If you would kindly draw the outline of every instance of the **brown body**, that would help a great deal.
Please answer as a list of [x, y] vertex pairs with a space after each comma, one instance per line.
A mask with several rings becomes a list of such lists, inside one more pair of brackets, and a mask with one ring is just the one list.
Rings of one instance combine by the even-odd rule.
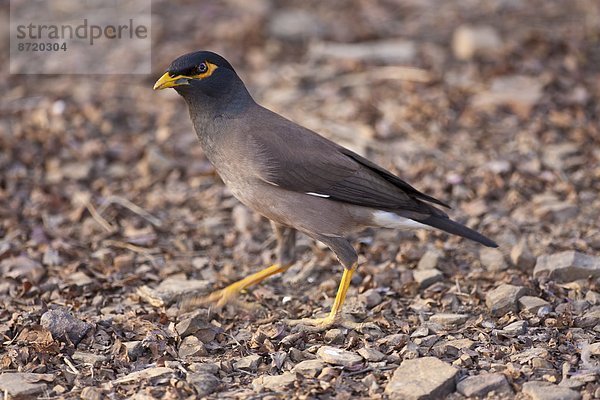
[[279, 259], [277, 264], [231, 285], [227, 288], [208, 297], [208, 302], [219, 298], [219, 304], [226, 302], [234, 293], [267, 277], [285, 270], [294, 260], [295, 231], [300, 231], [326, 244], [337, 256], [345, 268], [341, 284], [329, 317], [324, 320], [310, 323], [324, 326], [333, 323], [338, 316], [353, 273], [357, 265], [357, 254], [345, 236], [368, 226], [392, 228], [437, 228], [478, 242], [488, 246], [497, 246], [494, 242], [475, 231], [449, 219], [447, 215], [434, 205], [447, 206], [442, 202], [417, 190], [395, 175], [357, 154], [256, 104], [241, 80], [226, 60], [212, 52], [196, 52], [177, 58], [156, 84], [155, 89], [173, 87], [187, 102], [193, 124], [205, 154], [236, 198], [249, 207], [272, 221], [279, 245]]

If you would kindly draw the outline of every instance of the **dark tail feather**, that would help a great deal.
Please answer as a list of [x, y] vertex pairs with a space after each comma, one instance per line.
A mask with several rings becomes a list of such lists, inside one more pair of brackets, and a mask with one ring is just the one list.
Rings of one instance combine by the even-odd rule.
[[466, 238], [482, 244], [488, 247], [498, 247], [498, 245], [493, 241], [479, 233], [469, 228], [446, 217], [434, 215], [423, 219], [419, 219], [418, 222], [437, 228], [446, 232]]

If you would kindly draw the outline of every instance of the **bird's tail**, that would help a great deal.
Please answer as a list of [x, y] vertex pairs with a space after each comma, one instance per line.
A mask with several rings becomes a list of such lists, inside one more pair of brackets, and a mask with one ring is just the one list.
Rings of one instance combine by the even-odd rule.
[[450, 219], [446, 216], [442, 215], [432, 215], [422, 219], [418, 219], [418, 222], [444, 231], [456, 235], [469, 239], [489, 247], [499, 247], [496, 243], [478, 232]]

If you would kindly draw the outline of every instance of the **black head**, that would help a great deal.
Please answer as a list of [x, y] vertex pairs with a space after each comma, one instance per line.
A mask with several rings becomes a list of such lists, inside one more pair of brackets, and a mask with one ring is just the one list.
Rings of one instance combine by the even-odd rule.
[[208, 51], [198, 51], [181, 56], [173, 61], [165, 73], [154, 85], [154, 90], [159, 90], [167, 88], [175, 88], [180, 94], [184, 95], [188, 93], [201, 93], [212, 97], [216, 97], [220, 94], [225, 94], [234, 82], [241, 83], [241, 81], [227, 60], [215, 53]]

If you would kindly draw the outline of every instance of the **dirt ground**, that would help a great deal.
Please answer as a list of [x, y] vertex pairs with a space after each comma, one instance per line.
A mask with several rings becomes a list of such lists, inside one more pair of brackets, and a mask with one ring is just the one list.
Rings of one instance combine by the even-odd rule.
[[[0, 152], [0, 388], [5, 394], [31, 398], [135, 399], [226, 398], [407, 398], [401, 364], [434, 356], [452, 378], [432, 389], [423, 384], [424, 398], [599, 398], [600, 234], [600, 4], [596, 0], [522, 1], [349, 0], [344, 2], [244, 0], [153, 1], [153, 74], [148, 76], [8, 76], [8, 55], [1, 51]], [[289, 271], [245, 292], [240, 298], [258, 308], [201, 309], [179, 316], [177, 300], [182, 293], [206, 293], [269, 265], [274, 259], [274, 243], [268, 221], [242, 207], [217, 177], [197, 142], [184, 101], [171, 90], [152, 92], [152, 85], [176, 56], [198, 49], [216, 50], [231, 62], [258, 102], [372, 159], [425, 192], [452, 204], [451, 216], [499, 242], [498, 252], [438, 232], [370, 230], [352, 238], [362, 261], [350, 290], [346, 310], [358, 321], [374, 321], [381, 329], [362, 332], [335, 328], [323, 333], [297, 332], [282, 322], [286, 318], [308, 317], [329, 311], [342, 269], [330, 251], [302, 236], [298, 242], [299, 260]], [[435, 380], [440, 375], [423, 364], [414, 364], [414, 374]], [[326, 346], [347, 350], [327, 359]], [[565, 259], [565, 269], [549, 273]], [[7, 7], [1, 8], [3, 21], [8, 19]]]

